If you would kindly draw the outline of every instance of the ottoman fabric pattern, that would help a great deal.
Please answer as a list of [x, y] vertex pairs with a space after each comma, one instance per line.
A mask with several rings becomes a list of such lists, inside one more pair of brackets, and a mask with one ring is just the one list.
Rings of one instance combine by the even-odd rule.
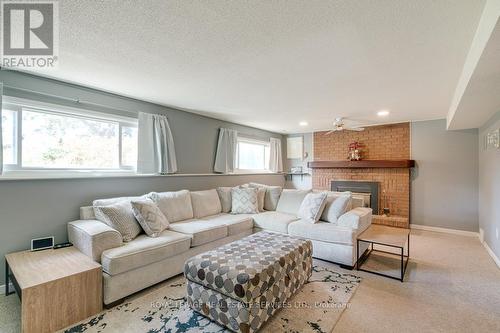
[[308, 240], [297, 239], [284, 235], [266, 232], [261, 232], [196, 256], [187, 261], [184, 268], [184, 274], [188, 281], [187, 286], [188, 302], [193, 309], [234, 331], [249, 332], [254, 332], [302, 286], [310, 278], [312, 271], [312, 243]]

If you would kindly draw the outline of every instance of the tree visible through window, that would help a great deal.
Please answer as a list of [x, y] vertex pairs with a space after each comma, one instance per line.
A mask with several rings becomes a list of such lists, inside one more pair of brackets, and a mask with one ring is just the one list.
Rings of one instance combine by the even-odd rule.
[[119, 117], [114, 120], [113, 116], [106, 116], [100, 117], [86, 111], [76, 112], [72, 110], [70, 114], [61, 107], [61, 111], [47, 110], [36, 107], [32, 108], [9, 103], [2, 111], [2, 127], [4, 162], [8, 166], [7, 170], [40, 169], [102, 170], [104, 169], [115, 170], [135, 168], [137, 160], [137, 121], [131, 118], [126, 122]]

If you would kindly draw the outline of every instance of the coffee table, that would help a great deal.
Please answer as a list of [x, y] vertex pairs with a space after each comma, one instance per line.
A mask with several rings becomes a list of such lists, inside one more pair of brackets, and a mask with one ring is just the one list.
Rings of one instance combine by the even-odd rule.
[[203, 315], [235, 332], [248, 333], [256, 332], [277, 310], [287, 305], [289, 298], [307, 282], [312, 273], [312, 243], [308, 240], [299, 239], [280, 234], [263, 231], [191, 258], [185, 263], [184, 274], [187, 280], [187, 300], [190, 307]]
[[[357, 270], [367, 272], [386, 277], [399, 280], [403, 282], [409, 259], [410, 237], [410, 229], [391, 227], [380, 225], [372, 225], [357, 237], [357, 256], [358, 260], [356, 266]], [[371, 254], [371, 253], [377, 252], [400, 256], [400, 276], [398, 277], [371, 270], [361, 268], [363, 264]], [[360, 242], [366, 242], [371, 244], [371, 246], [366, 254], [360, 259], [359, 254]], [[374, 244], [393, 248], [397, 249], [398, 253], [374, 249]], [[407, 254], [404, 253], [405, 246], [407, 250]]]

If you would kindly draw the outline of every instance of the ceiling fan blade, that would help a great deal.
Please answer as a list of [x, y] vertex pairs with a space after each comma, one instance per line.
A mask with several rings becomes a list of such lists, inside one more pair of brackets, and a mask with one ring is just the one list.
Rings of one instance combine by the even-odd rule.
[[363, 127], [349, 127], [351, 128], [346, 128], [347, 130], [354, 131], [363, 131], [366, 129]]

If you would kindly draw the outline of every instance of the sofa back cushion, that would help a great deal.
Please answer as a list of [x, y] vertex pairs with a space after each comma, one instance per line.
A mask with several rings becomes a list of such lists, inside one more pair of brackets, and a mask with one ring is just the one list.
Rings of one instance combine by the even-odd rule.
[[184, 220], [192, 219], [194, 216], [190, 194], [188, 190], [180, 190], [182, 191], [170, 192], [163, 192], [159, 193], [155, 192], [150, 193], [149, 196], [158, 206], [161, 211], [167, 218], [170, 223], [176, 222]]
[[281, 186], [271, 186], [252, 182], [247, 185], [251, 186], [249, 187], [262, 188], [266, 189], [266, 192], [264, 200], [264, 210], [271, 211], [275, 211], [281, 194], [283, 190]]
[[302, 202], [307, 194], [310, 193], [310, 190], [283, 189], [280, 196], [276, 209], [276, 211], [290, 214], [297, 215]]
[[336, 223], [339, 217], [348, 211], [352, 205], [352, 197], [351, 192], [324, 192], [328, 194], [327, 195], [326, 204], [320, 219], [327, 222]]
[[231, 193], [232, 199], [232, 207], [231, 214], [253, 214], [258, 213], [258, 189], [252, 188], [237, 187], [232, 189]]
[[220, 199], [216, 189], [209, 190], [201, 191], [196, 191], [190, 192], [193, 212], [195, 218], [202, 218], [207, 216], [214, 215], [218, 214], [222, 212], [222, 208]]

